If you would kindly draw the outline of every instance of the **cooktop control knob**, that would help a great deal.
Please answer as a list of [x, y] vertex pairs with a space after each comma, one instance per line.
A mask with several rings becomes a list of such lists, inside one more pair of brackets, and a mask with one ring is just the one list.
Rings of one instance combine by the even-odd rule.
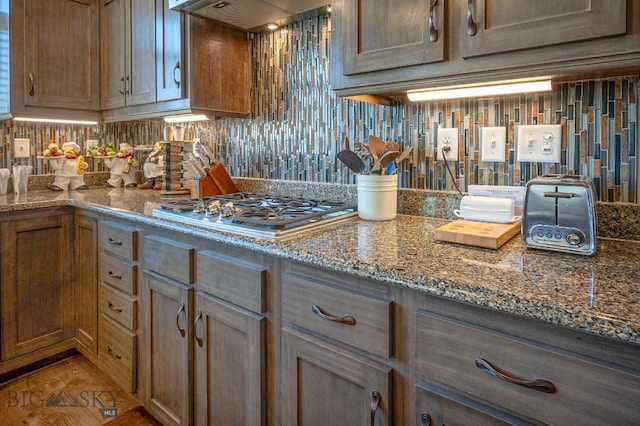
[[584, 237], [578, 233], [569, 233], [566, 238], [567, 243], [572, 246], [578, 246], [582, 244], [584, 240]]

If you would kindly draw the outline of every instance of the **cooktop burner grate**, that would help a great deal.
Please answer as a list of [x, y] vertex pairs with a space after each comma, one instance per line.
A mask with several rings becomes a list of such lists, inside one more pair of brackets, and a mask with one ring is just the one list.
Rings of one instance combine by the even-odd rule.
[[240, 192], [231, 194], [212, 196], [196, 199], [169, 200], [160, 203], [160, 209], [153, 210], [155, 216], [251, 236], [274, 237], [290, 234], [302, 228], [307, 229], [355, 216], [357, 212], [356, 206], [343, 202], [292, 197], [280, 197], [258, 194]]

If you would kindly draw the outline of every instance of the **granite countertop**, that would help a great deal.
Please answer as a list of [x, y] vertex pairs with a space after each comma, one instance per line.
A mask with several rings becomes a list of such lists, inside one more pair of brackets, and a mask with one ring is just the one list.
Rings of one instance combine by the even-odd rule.
[[64, 192], [36, 191], [25, 194], [0, 196], [0, 212], [55, 206], [72, 205], [166, 228], [201, 237], [258, 250], [269, 254], [367, 278], [374, 279], [440, 296], [544, 321], [636, 344], [640, 341], [640, 242], [600, 238], [598, 253], [592, 257], [526, 249], [517, 236], [498, 250], [485, 249], [435, 241], [434, 230], [448, 220], [406, 215], [398, 215], [393, 221], [373, 222], [354, 219], [279, 241], [271, 241], [238, 236], [174, 223], [153, 217], [152, 211], [162, 199], [158, 191], [116, 188]]

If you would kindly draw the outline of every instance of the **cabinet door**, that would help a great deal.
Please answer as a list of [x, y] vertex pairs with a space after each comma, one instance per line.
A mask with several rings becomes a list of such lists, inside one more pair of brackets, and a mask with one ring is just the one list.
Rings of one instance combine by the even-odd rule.
[[156, 0], [156, 66], [157, 70], [156, 93], [157, 101], [163, 101], [183, 98], [185, 95], [185, 87], [183, 83], [183, 76], [186, 76], [184, 69], [185, 64], [182, 57], [183, 51], [183, 32], [185, 16], [180, 12], [169, 9], [170, 0]]
[[283, 329], [282, 342], [282, 370], [283, 424], [307, 426], [346, 425], [389, 425], [392, 417], [391, 410], [392, 372], [391, 368], [357, 355], [334, 347], [297, 332]]
[[194, 336], [196, 342], [195, 353], [196, 371], [195, 375], [196, 415], [196, 425], [266, 425], [265, 342], [265, 317], [199, 291], [196, 298], [196, 312]]
[[192, 375], [193, 361], [193, 288], [149, 271], [144, 271], [143, 285], [144, 289], [143, 296], [144, 312], [143, 327], [145, 343], [144, 353], [141, 359], [144, 364], [145, 373], [145, 406], [163, 425], [190, 425], [190, 416], [193, 409]]
[[40, 0], [25, 0], [25, 30], [24, 56], [25, 70], [24, 101], [25, 105], [76, 109], [99, 110], [99, 6], [97, 0], [48, 0], [45, 8]]
[[102, 109], [109, 109], [124, 106], [125, 98], [126, 54], [125, 47], [127, 42], [129, 27], [126, 23], [125, 19], [128, 0], [102, 0], [100, 15], [101, 24], [100, 29], [101, 38], [102, 82]]
[[128, 33], [130, 37], [127, 43], [128, 50], [127, 61], [127, 73], [125, 77], [126, 87], [126, 105], [136, 105], [155, 102], [156, 81], [155, 77], [156, 73], [155, 60], [155, 0], [131, 0], [128, 5], [126, 21], [131, 23], [131, 27]]
[[0, 261], [1, 276], [0, 281], [1, 341], [0, 360], [4, 361], [60, 342], [73, 336], [73, 317], [72, 278], [71, 271], [73, 255], [73, 215], [67, 214], [46, 216], [44, 214], [27, 219], [7, 221], [0, 224], [0, 246], [2, 255]]
[[518, 425], [522, 426], [532, 424], [525, 421], [455, 394], [446, 390], [430, 384], [424, 383], [416, 385], [416, 426], [464, 426], [468, 425], [481, 426], [497, 426]]
[[344, 0], [338, 12], [344, 33], [342, 58], [343, 62], [343, 74], [348, 75], [439, 61], [444, 60], [444, 32], [445, 12], [444, 1], [416, 0], [391, 1], [385, 0], [370, 0], [350, 1]]
[[526, 0], [469, 0], [469, 2], [460, 2], [460, 18], [466, 33], [461, 35], [461, 53], [464, 58], [572, 42], [622, 34], [626, 33], [626, 0], [540, 0], [533, 2]]
[[97, 354], [98, 302], [98, 255], [97, 251], [98, 239], [97, 219], [77, 212], [75, 219], [75, 285], [76, 339], [93, 354]]

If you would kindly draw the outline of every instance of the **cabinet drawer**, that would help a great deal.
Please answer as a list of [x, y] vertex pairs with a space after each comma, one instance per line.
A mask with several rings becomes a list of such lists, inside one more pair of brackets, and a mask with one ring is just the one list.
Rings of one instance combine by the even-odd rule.
[[115, 320], [124, 326], [132, 330], [136, 330], [137, 301], [136, 299], [111, 287], [105, 283], [101, 283], [99, 297], [99, 309], [101, 313]]
[[99, 355], [103, 366], [103, 370], [108, 373], [115, 382], [128, 392], [135, 393], [137, 388], [137, 337], [135, 333], [123, 327], [104, 315], [100, 316], [100, 324]]
[[129, 294], [137, 294], [137, 266], [134, 264], [114, 257], [105, 252], [100, 252], [99, 259], [99, 279], [101, 282], [105, 282]]
[[[638, 415], [637, 403], [640, 399], [640, 372], [615, 367], [596, 360], [471, 324], [447, 318], [421, 310], [415, 314], [415, 371], [426, 381], [455, 388], [465, 393], [540, 421], [551, 424], [633, 424]], [[534, 381], [542, 387], [546, 380], [554, 385], [555, 391], [548, 393], [502, 380], [477, 367], [476, 363], [482, 364], [481, 360], [487, 361], [507, 375], [529, 382]]]
[[156, 236], [146, 236], [144, 239], [144, 245], [143, 249], [144, 255], [145, 268], [185, 284], [192, 284], [194, 281], [194, 274], [195, 248], [191, 246], [160, 237]]
[[101, 249], [106, 250], [124, 258], [130, 260], [137, 260], [137, 232], [134, 228], [108, 221], [105, 221], [100, 224], [99, 231], [99, 245]]
[[388, 359], [392, 354], [391, 301], [365, 294], [312, 281], [296, 276], [284, 274], [282, 280], [282, 314], [283, 320], [338, 341]]
[[197, 275], [198, 279], [197, 286], [198, 290], [206, 292], [257, 313], [263, 313], [265, 309], [264, 291], [267, 278], [267, 271], [262, 266], [229, 258], [211, 251], [203, 251], [198, 253], [197, 262]]

